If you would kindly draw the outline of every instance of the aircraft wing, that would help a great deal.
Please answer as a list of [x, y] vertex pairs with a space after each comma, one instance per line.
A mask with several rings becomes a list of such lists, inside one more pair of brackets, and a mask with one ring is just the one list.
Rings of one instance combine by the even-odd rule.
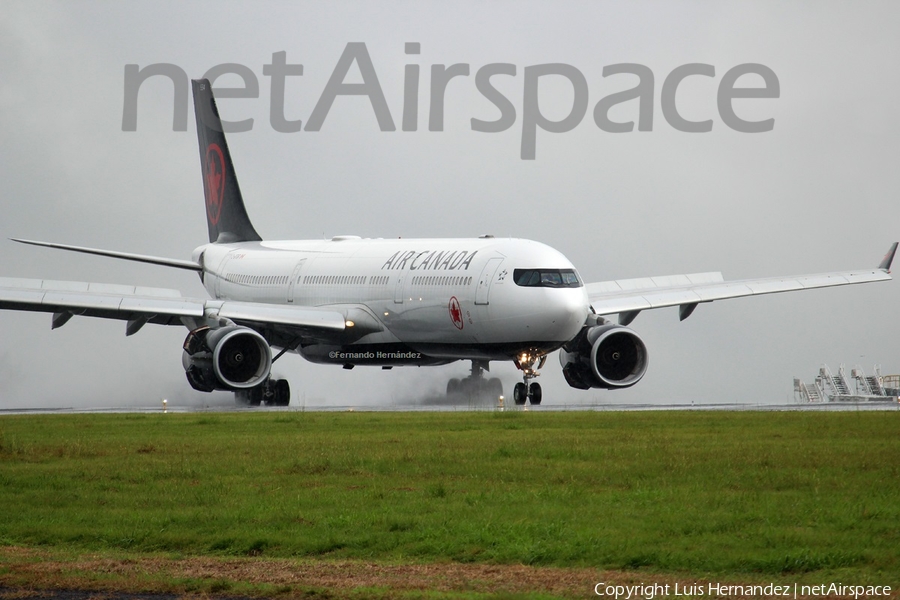
[[719, 272], [620, 280], [586, 284], [586, 289], [595, 312], [600, 315], [619, 314], [619, 324], [627, 325], [643, 310], [680, 306], [680, 320], [687, 318], [700, 303], [739, 297], [890, 280], [890, 267], [898, 245], [894, 243], [877, 268], [787, 277], [775, 277], [726, 281]]
[[63, 326], [73, 315], [79, 315], [128, 321], [125, 335], [131, 335], [147, 323], [170, 325], [199, 326], [207, 318], [226, 318], [255, 329], [265, 328], [302, 335], [333, 335], [345, 330], [345, 317], [341, 312], [313, 307], [297, 307], [260, 303], [250, 303], [184, 298], [178, 290], [96, 283], [12, 278], [0, 278], [0, 309], [33, 311], [53, 313], [52, 328]]

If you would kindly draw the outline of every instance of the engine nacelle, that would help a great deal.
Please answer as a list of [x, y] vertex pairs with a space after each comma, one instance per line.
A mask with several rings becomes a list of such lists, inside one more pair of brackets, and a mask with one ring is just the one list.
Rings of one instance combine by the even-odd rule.
[[237, 326], [229, 326], [216, 329], [204, 327], [191, 331], [185, 340], [182, 360], [188, 381], [194, 389], [207, 392], [218, 390], [236, 390], [252, 388], [264, 382], [269, 376], [272, 364], [271, 349], [263, 336], [249, 328]]
[[565, 379], [570, 386], [580, 389], [599, 388], [610, 389], [630, 387], [638, 382], [645, 374], [648, 364], [648, 354], [644, 342], [633, 330], [619, 325], [607, 324], [603, 325], [584, 327], [575, 338], [562, 347], [559, 355]]

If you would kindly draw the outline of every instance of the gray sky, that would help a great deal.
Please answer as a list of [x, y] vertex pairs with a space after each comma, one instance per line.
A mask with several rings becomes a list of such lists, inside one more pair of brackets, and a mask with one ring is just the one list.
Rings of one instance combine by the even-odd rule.
[[[255, 120], [252, 131], [228, 138], [248, 210], [262, 236], [277, 239], [355, 234], [367, 237], [466, 237], [485, 233], [536, 239], [563, 251], [587, 281], [718, 270], [728, 279], [806, 273], [874, 266], [892, 241], [898, 239], [900, 118], [897, 114], [900, 8], [895, 3], [785, 2], [485, 3], [422, 3], [18, 2], [5, 2], [0, 23], [0, 180], [3, 184], [0, 238], [21, 237], [183, 258], [206, 239], [193, 109], [187, 132], [172, 132], [172, 85], [152, 78], [140, 90], [137, 132], [121, 131], [125, 64], [174, 63], [196, 78], [218, 63], [243, 63], [260, 79], [260, 98], [221, 100], [223, 117]], [[540, 378], [547, 403], [784, 402], [792, 396], [792, 377], [812, 380], [820, 364], [882, 364], [884, 374], [900, 372], [895, 313], [900, 285], [892, 283], [703, 304], [682, 324], [675, 309], [642, 313], [633, 324], [650, 350], [650, 372], [631, 390], [582, 392], [568, 388], [552, 355]], [[179, 362], [185, 329], [148, 326], [126, 340], [123, 323], [77, 318], [51, 333], [49, 315], [3, 312], [0, 321], [0, 407], [150, 405], [167, 396], [172, 403], [231, 403], [229, 394], [202, 395], [190, 390]], [[404, 65], [421, 64], [419, 131], [380, 132], [366, 97], [338, 97], [320, 132], [278, 133], [269, 124], [269, 81], [262, 69], [279, 50], [304, 67], [304, 76], [288, 78], [286, 118], [307, 120], [347, 42], [366, 42], [397, 129], [402, 119]], [[448, 378], [466, 373], [468, 362], [435, 369], [342, 369], [310, 364], [289, 355], [276, 364], [299, 397], [310, 403], [395, 403], [443, 389]], [[194, 274], [36, 248], [3, 241], [2, 275], [128, 283], [177, 288], [192, 297], [206, 294]], [[555, 62], [577, 66], [589, 84], [588, 114], [568, 133], [537, 132], [537, 160], [520, 160], [524, 67]], [[632, 86], [628, 76], [602, 77], [603, 66], [625, 62], [645, 64], [655, 75], [653, 132], [610, 134], [595, 126], [591, 111], [600, 98]], [[777, 73], [782, 93], [779, 99], [734, 101], [738, 114], [749, 120], [775, 118], [774, 131], [750, 135], [729, 130], [716, 111], [716, 87], [727, 69], [745, 62], [763, 63]], [[498, 111], [475, 89], [475, 70], [498, 61], [517, 65], [517, 75], [493, 80], [517, 109], [516, 124], [505, 133], [472, 132], [469, 119], [495, 120]], [[675, 67], [688, 63], [711, 63], [717, 76], [687, 78], [678, 90], [678, 107], [685, 119], [714, 121], [711, 133], [676, 132], [663, 118], [659, 99], [663, 80]], [[451, 81], [447, 88], [444, 133], [427, 127], [430, 64], [469, 63], [472, 76]], [[551, 119], [566, 116], [572, 89], [550, 79], [541, 89], [541, 107]], [[508, 390], [520, 378], [512, 364], [494, 364]], [[637, 119], [636, 101], [610, 112], [620, 122]], [[404, 42], [421, 42], [421, 55], [405, 56]], [[229, 75], [218, 85], [238, 85], [238, 77]]]

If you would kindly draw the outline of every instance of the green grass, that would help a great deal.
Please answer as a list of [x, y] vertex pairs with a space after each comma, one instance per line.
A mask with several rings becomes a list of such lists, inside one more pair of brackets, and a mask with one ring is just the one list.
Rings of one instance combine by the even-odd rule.
[[900, 418], [897, 413], [738, 413], [734, 412], [510, 413], [283, 413], [6, 416], [0, 422], [0, 545], [46, 548], [69, 552], [357, 559], [382, 562], [476, 562], [634, 570], [656, 573], [820, 581], [823, 577], [896, 586], [900, 581]]

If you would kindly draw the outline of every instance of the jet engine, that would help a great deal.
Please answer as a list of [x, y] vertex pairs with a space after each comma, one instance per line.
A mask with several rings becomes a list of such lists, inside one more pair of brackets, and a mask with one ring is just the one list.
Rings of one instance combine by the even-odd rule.
[[239, 390], [252, 388], [266, 381], [269, 376], [272, 364], [271, 348], [263, 336], [250, 328], [238, 326], [228, 326], [216, 329], [201, 327], [190, 332], [185, 340], [182, 360], [189, 383], [196, 390], [208, 392], [216, 390]]
[[576, 337], [562, 347], [559, 355], [565, 379], [570, 386], [580, 389], [599, 388], [610, 389], [630, 387], [638, 382], [645, 374], [648, 364], [648, 356], [645, 344], [635, 331], [622, 326], [608, 323], [600, 325], [584, 327]]

